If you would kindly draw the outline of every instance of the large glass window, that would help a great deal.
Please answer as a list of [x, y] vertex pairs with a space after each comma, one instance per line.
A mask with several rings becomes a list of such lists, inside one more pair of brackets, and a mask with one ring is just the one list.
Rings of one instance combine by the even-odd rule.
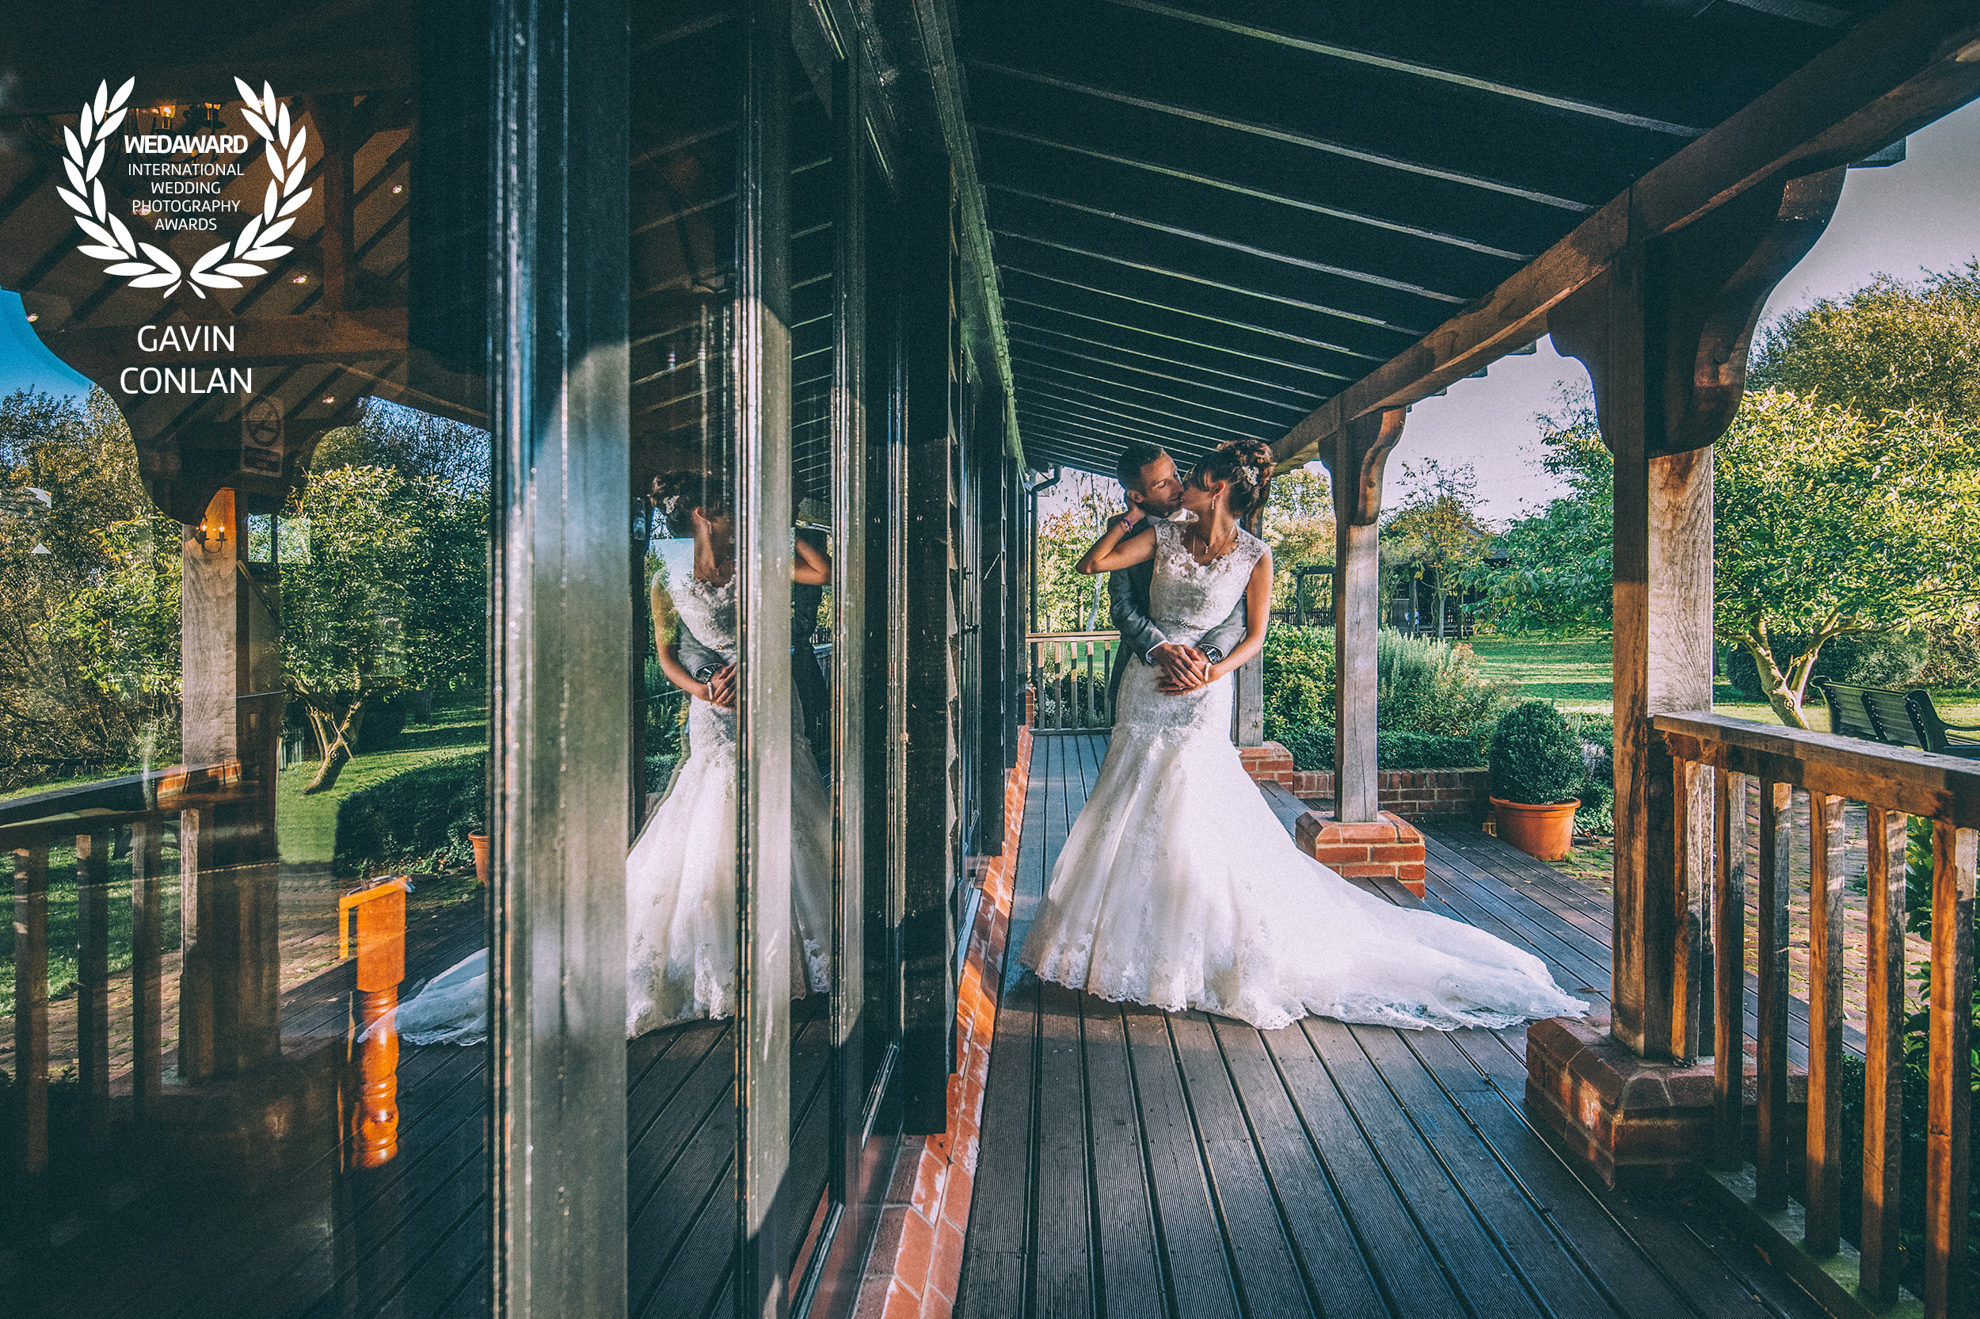
[[11, 15], [0, 150], [0, 367], [25, 386], [0, 398], [0, 839], [13, 857], [10, 933], [0, 952], [6, 1167], [15, 1303], [31, 1314], [481, 1312], [489, 1303], [486, 891], [490, 501], [488, 325], [490, 43], [487, 14], [473, 3], [405, 1], [245, 10], [162, 40], [156, 15], [127, 6], [33, 6]]

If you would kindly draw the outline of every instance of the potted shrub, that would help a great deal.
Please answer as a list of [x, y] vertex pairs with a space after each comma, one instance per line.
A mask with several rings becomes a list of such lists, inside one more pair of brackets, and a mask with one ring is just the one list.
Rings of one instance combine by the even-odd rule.
[[1492, 740], [1490, 755], [1491, 800], [1498, 822], [1498, 836], [1530, 855], [1547, 861], [1565, 857], [1571, 844], [1573, 821], [1586, 771], [1579, 740], [1560, 711], [1546, 701], [1534, 700], [1519, 704], [1499, 719]]

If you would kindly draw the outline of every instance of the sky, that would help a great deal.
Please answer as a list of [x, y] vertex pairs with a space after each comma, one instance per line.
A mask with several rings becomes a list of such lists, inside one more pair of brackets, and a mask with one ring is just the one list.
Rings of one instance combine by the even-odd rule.
[[[1912, 280], [1927, 272], [1954, 269], [1980, 253], [1980, 102], [1976, 101], [1909, 137], [1906, 161], [1892, 167], [1850, 170], [1835, 216], [1816, 246], [1777, 288], [1762, 316], [1851, 292], [1882, 272]], [[1472, 463], [1485, 517], [1501, 522], [1551, 497], [1559, 488], [1538, 466], [1535, 415], [1551, 410], [1565, 384], [1586, 385], [1580, 363], [1556, 355], [1548, 338], [1541, 338], [1536, 355], [1501, 358], [1484, 378], [1458, 381], [1446, 395], [1415, 404], [1388, 470], [1387, 495], [1393, 498], [1408, 464], [1434, 458], [1446, 466]], [[0, 289], [0, 396], [25, 388], [61, 394], [81, 394], [88, 383], [45, 350], [27, 323], [18, 296]]]

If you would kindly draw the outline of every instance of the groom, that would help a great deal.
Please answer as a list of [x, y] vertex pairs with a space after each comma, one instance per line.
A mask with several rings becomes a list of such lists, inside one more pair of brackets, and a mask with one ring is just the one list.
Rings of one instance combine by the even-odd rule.
[[[1162, 671], [1157, 687], [1167, 694], [1182, 694], [1208, 683], [1211, 667], [1246, 635], [1245, 603], [1241, 596], [1229, 616], [1192, 645], [1169, 641], [1149, 617], [1153, 560], [1109, 574], [1110, 618], [1122, 637], [1122, 646]], [[1125, 491], [1126, 513], [1117, 516], [1129, 527], [1123, 541], [1151, 533], [1148, 517], [1170, 518], [1180, 509], [1183, 484], [1169, 455], [1157, 446], [1139, 441], [1128, 445], [1118, 459], [1116, 474]], [[1123, 666], [1115, 665], [1109, 679], [1109, 705], [1114, 702]]]

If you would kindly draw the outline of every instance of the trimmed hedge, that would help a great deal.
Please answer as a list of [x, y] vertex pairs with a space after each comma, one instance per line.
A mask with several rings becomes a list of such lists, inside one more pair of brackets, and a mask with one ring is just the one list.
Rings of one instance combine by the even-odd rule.
[[[1422, 769], [1474, 767], [1481, 764], [1474, 738], [1401, 730], [1379, 730], [1377, 736], [1377, 766], [1382, 769]], [[1297, 768], [1304, 771], [1332, 772], [1334, 768], [1334, 735], [1332, 729], [1324, 726], [1309, 726], [1288, 732], [1278, 739], [1289, 751]]]
[[332, 871], [342, 877], [358, 877], [443, 851], [466, 853], [466, 836], [483, 828], [487, 762], [485, 752], [473, 752], [424, 765], [357, 791], [338, 805]]

